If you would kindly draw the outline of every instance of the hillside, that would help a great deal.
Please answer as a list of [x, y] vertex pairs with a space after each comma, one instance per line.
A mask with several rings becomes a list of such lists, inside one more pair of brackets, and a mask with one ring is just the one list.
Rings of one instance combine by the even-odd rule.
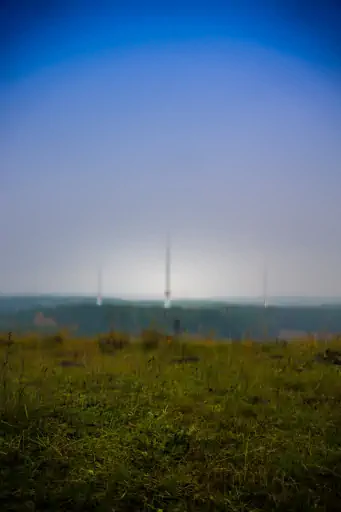
[[318, 344], [298, 343], [287, 346], [259, 343], [196, 344], [179, 342], [148, 344], [148, 338], [134, 345], [100, 344], [95, 340], [41, 339], [26, 336], [0, 348], [0, 507], [2, 511], [75, 511], [124, 512], [159, 511], [180, 512], [191, 511], [298, 512], [313, 510], [335, 512], [341, 509], [340, 416], [340, 356], [325, 357], [327, 347], [341, 351], [340, 342]]

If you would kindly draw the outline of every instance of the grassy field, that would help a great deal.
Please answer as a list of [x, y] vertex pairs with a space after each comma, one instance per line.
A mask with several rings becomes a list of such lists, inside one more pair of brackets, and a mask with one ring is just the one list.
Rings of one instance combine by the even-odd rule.
[[[103, 352], [96, 340], [37, 340], [28, 338], [0, 346], [0, 511], [97, 511], [101, 512], [170, 511], [332, 511], [341, 510], [341, 366], [316, 360], [314, 355], [327, 349], [326, 344], [296, 343], [286, 346], [245, 343], [162, 343], [157, 349], [145, 350], [138, 342], [119, 350]], [[336, 341], [327, 345], [341, 349], [341, 342]]]

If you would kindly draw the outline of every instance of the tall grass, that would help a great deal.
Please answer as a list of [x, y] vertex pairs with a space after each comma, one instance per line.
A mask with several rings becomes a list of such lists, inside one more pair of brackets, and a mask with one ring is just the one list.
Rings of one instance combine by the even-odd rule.
[[[328, 348], [341, 349], [341, 343], [297, 343], [286, 346], [276, 344], [195, 342], [163, 339], [147, 350], [143, 343], [127, 343], [107, 353], [97, 340], [64, 339], [57, 341], [31, 338], [0, 347], [0, 510], [28, 511], [93, 510], [113, 512], [136, 511], [300, 511], [307, 510], [334, 511], [341, 509], [341, 409], [340, 366], [316, 362], [315, 354]], [[70, 361], [70, 367], [60, 366], [61, 361]]]

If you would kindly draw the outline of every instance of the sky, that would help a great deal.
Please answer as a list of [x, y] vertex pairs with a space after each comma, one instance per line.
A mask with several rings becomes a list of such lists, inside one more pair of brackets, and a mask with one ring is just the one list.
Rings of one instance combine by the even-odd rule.
[[268, 268], [268, 295], [341, 296], [341, 3], [328, 0], [309, 2], [250, 0], [215, 2], [142, 2], [38, 1], [2, 1], [0, 13], [0, 293], [96, 293], [98, 269], [103, 268], [103, 295], [162, 298], [165, 284], [165, 242], [169, 231], [172, 245], [172, 293], [176, 297], [262, 296], [264, 268]]

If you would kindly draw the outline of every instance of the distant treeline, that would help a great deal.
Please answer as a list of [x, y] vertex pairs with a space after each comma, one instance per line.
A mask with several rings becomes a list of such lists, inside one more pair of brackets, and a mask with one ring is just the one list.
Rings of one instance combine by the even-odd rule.
[[[171, 333], [175, 325], [180, 326], [180, 330], [189, 334], [207, 337], [241, 339], [248, 337], [253, 339], [276, 338], [282, 330], [302, 331], [321, 334], [328, 333], [336, 334], [341, 333], [341, 307], [271, 307], [265, 308], [258, 306], [234, 306], [210, 308], [188, 308], [176, 307], [166, 310], [159, 306], [123, 305], [103, 305], [99, 307], [92, 304], [70, 304], [20, 310], [15, 312], [0, 312], [0, 331], [11, 330], [15, 332], [30, 332], [45, 329], [56, 330], [67, 329], [71, 330], [78, 336], [92, 336], [106, 333], [111, 330], [117, 330], [137, 335], [144, 329], [152, 327], [161, 331]], [[41, 319], [46, 318], [45, 325]]]

